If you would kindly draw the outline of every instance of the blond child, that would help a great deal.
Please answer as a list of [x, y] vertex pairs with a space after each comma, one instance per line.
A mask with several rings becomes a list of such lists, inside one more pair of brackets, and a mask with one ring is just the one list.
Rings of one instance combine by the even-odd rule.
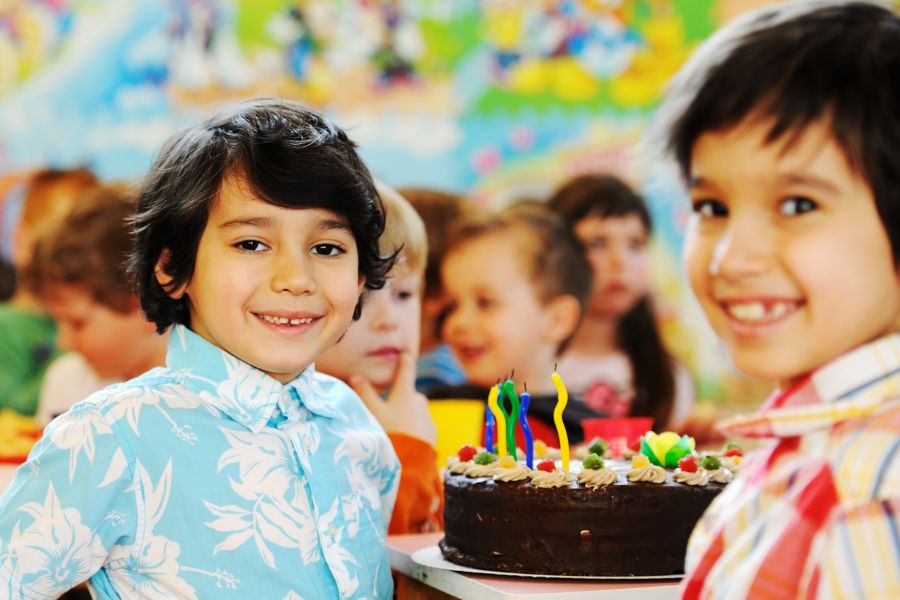
[[[514, 205], [498, 213], [463, 219], [449, 243], [441, 267], [442, 280], [447, 295], [448, 307], [443, 332], [446, 340], [463, 366], [470, 386], [463, 388], [436, 389], [430, 393], [432, 398], [487, 397], [487, 389], [501, 379], [513, 374], [518, 391], [527, 388], [532, 397], [529, 415], [545, 426], [537, 437], [552, 443], [556, 442], [552, 415], [556, 402], [556, 393], [551, 377], [560, 354], [575, 333], [591, 288], [592, 272], [580, 244], [564, 221], [541, 203], [527, 202]], [[564, 414], [569, 440], [577, 442], [584, 438], [580, 420], [603, 415], [587, 407], [574, 396]]]
[[360, 396], [388, 434], [402, 466], [399, 490], [389, 529], [391, 534], [433, 531], [442, 529], [442, 485], [435, 467], [437, 430], [428, 410], [426, 397], [415, 390], [415, 363], [419, 346], [419, 318], [423, 279], [428, 245], [422, 220], [408, 202], [392, 188], [380, 182], [375, 183], [385, 208], [386, 224], [380, 243], [382, 255], [400, 253], [384, 287], [365, 294], [363, 313], [336, 345], [321, 356], [316, 365], [319, 370], [349, 383]]
[[757, 413], [728, 420], [720, 427], [726, 434], [768, 440], [765, 446], [742, 465], [739, 477], [716, 499], [698, 525], [689, 543], [683, 593], [686, 598], [896, 598], [900, 589], [900, 460], [898, 438], [900, 431], [900, 278], [896, 261], [900, 251], [900, 203], [897, 199], [900, 137], [900, 17], [883, 4], [832, 1], [778, 5], [747, 14], [713, 35], [674, 79], [660, 115], [666, 148], [674, 155], [689, 186], [694, 215], [686, 234], [684, 254], [690, 285], [736, 368], [748, 376], [778, 382], [780, 388]]
[[14, 597], [52, 598], [87, 578], [94, 598], [311, 598], [390, 597], [393, 588], [384, 540], [399, 478], [399, 465], [386, 435], [352, 389], [339, 380], [316, 372], [312, 363], [338, 340], [361, 309], [360, 292], [381, 287], [394, 259], [378, 252], [385, 217], [371, 178], [345, 132], [317, 113], [284, 99], [257, 99], [226, 108], [203, 123], [174, 135], [161, 150], [142, 186], [133, 228], [136, 237], [130, 264], [144, 312], [161, 333], [172, 326], [165, 366], [98, 392], [54, 420], [0, 500], [0, 588]]
[[120, 185], [101, 185], [83, 194], [77, 206], [59, 223], [37, 238], [34, 253], [24, 282], [57, 324], [57, 347], [71, 352], [56, 359], [48, 368], [43, 382], [36, 420], [43, 425], [78, 401], [112, 383], [131, 379], [154, 367], [164, 365], [168, 335], [157, 333], [155, 325], [147, 320], [132, 287], [126, 268], [127, 259], [134, 245], [127, 225], [136, 208], [135, 196], [127, 187]]
[[[25, 415], [33, 415], [37, 407], [40, 389], [47, 366], [55, 356], [55, 324], [25, 286], [18, 285], [9, 300], [0, 305], [0, 408], [9, 408]], [[17, 277], [21, 278], [31, 261], [35, 240], [46, 230], [53, 227], [77, 202], [80, 194], [97, 184], [97, 178], [87, 169], [45, 170], [35, 173], [29, 180], [22, 203], [21, 214], [13, 232], [12, 261]]]

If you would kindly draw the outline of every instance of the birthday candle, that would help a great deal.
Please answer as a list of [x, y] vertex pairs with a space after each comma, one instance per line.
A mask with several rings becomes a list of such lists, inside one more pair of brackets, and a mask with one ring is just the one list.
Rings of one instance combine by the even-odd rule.
[[519, 399], [515, 391], [515, 386], [513, 381], [509, 379], [502, 385], [501, 389], [503, 396], [509, 400], [503, 403], [503, 412], [506, 417], [506, 438], [509, 455], [515, 457], [516, 448], [515, 441], [515, 427], [519, 415], [520, 405]]
[[521, 397], [520, 416], [520, 420], [526, 444], [526, 464], [529, 469], [533, 469], [533, 436], [527, 418], [527, 413], [530, 402], [530, 395], [527, 391], [527, 386]]
[[[493, 441], [495, 420], [489, 405], [485, 407], [485, 448], [488, 453], [493, 453]], [[493, 387], [489, 393], [494, 393], [495, 389]]]
[[569, 447], [567, 433], [562, 419], [562, 415], [568, 400], [568, 393], [561, 378], [555, 370], [551, 377], [557, 392], [557, 403], [554, 409], [554, 421], [559, 439], [563, 471], [569, 471]]
[[488, 405], [496, 420], [498, 435], [498, 450], [497, 454], [500, 456], [506, 456], [505, 420], [504, 415], [497, 403], [497, 399], [500, 391], [499, 384], [494, 386], [490, 390], [488, 400]]

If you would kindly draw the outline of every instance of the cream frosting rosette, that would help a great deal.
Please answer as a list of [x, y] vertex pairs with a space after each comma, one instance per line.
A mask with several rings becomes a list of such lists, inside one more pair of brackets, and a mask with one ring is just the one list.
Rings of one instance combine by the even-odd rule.
[[703, 469], [698, 469], [693, 472], [683, 471], [679, 469], [675, 471], [673, 477], [674, 481], [693, 486], [707, 486], [710, 480], [710, 473]]

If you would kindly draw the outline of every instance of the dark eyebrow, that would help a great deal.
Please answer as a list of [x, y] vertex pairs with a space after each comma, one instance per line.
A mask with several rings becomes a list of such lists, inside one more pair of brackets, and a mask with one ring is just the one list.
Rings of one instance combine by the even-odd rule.
[[221, 229], [231, 229], [245, 227], [267, 228], [271, 226], [271, 219], [264, 217], [248, 217], [246, 218], [238, 218], [227, 221], [218, 226]]
[[316, 226], [316, 229], [324, 231], [341, 230], [352, 233], [352, 231], [348, 224], [344, 221], [337, 219], [326, 218], [318, 222]]
[[838, 193], [839, 189], [832, 183], [824, 179], [815, 176], [792, 174], [788, 174], [780, 178], [783, 183], [805, 185], [817, 188], [824, 191], [832, 193]]
[[706, 186], [710, 184], [706, 179], [701, 176], [691, 176], [688, 182], [688, 188], [691, 189], [698, 187]]

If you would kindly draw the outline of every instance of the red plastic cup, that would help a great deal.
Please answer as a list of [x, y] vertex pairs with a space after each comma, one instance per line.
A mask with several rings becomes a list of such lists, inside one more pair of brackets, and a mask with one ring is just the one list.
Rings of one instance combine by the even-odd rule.
[[615, 449], [633, 448], [638, 444], [641, 436], [653, 427], [653, 417], [626, 417], [624, 418], [598, 418], [584, 419], [581, 423], [583, 428], [585, 441], [589, 441], [596, 437], [600, 437], [609, 442], [610, 448], [614, 455], [622, 455]]

